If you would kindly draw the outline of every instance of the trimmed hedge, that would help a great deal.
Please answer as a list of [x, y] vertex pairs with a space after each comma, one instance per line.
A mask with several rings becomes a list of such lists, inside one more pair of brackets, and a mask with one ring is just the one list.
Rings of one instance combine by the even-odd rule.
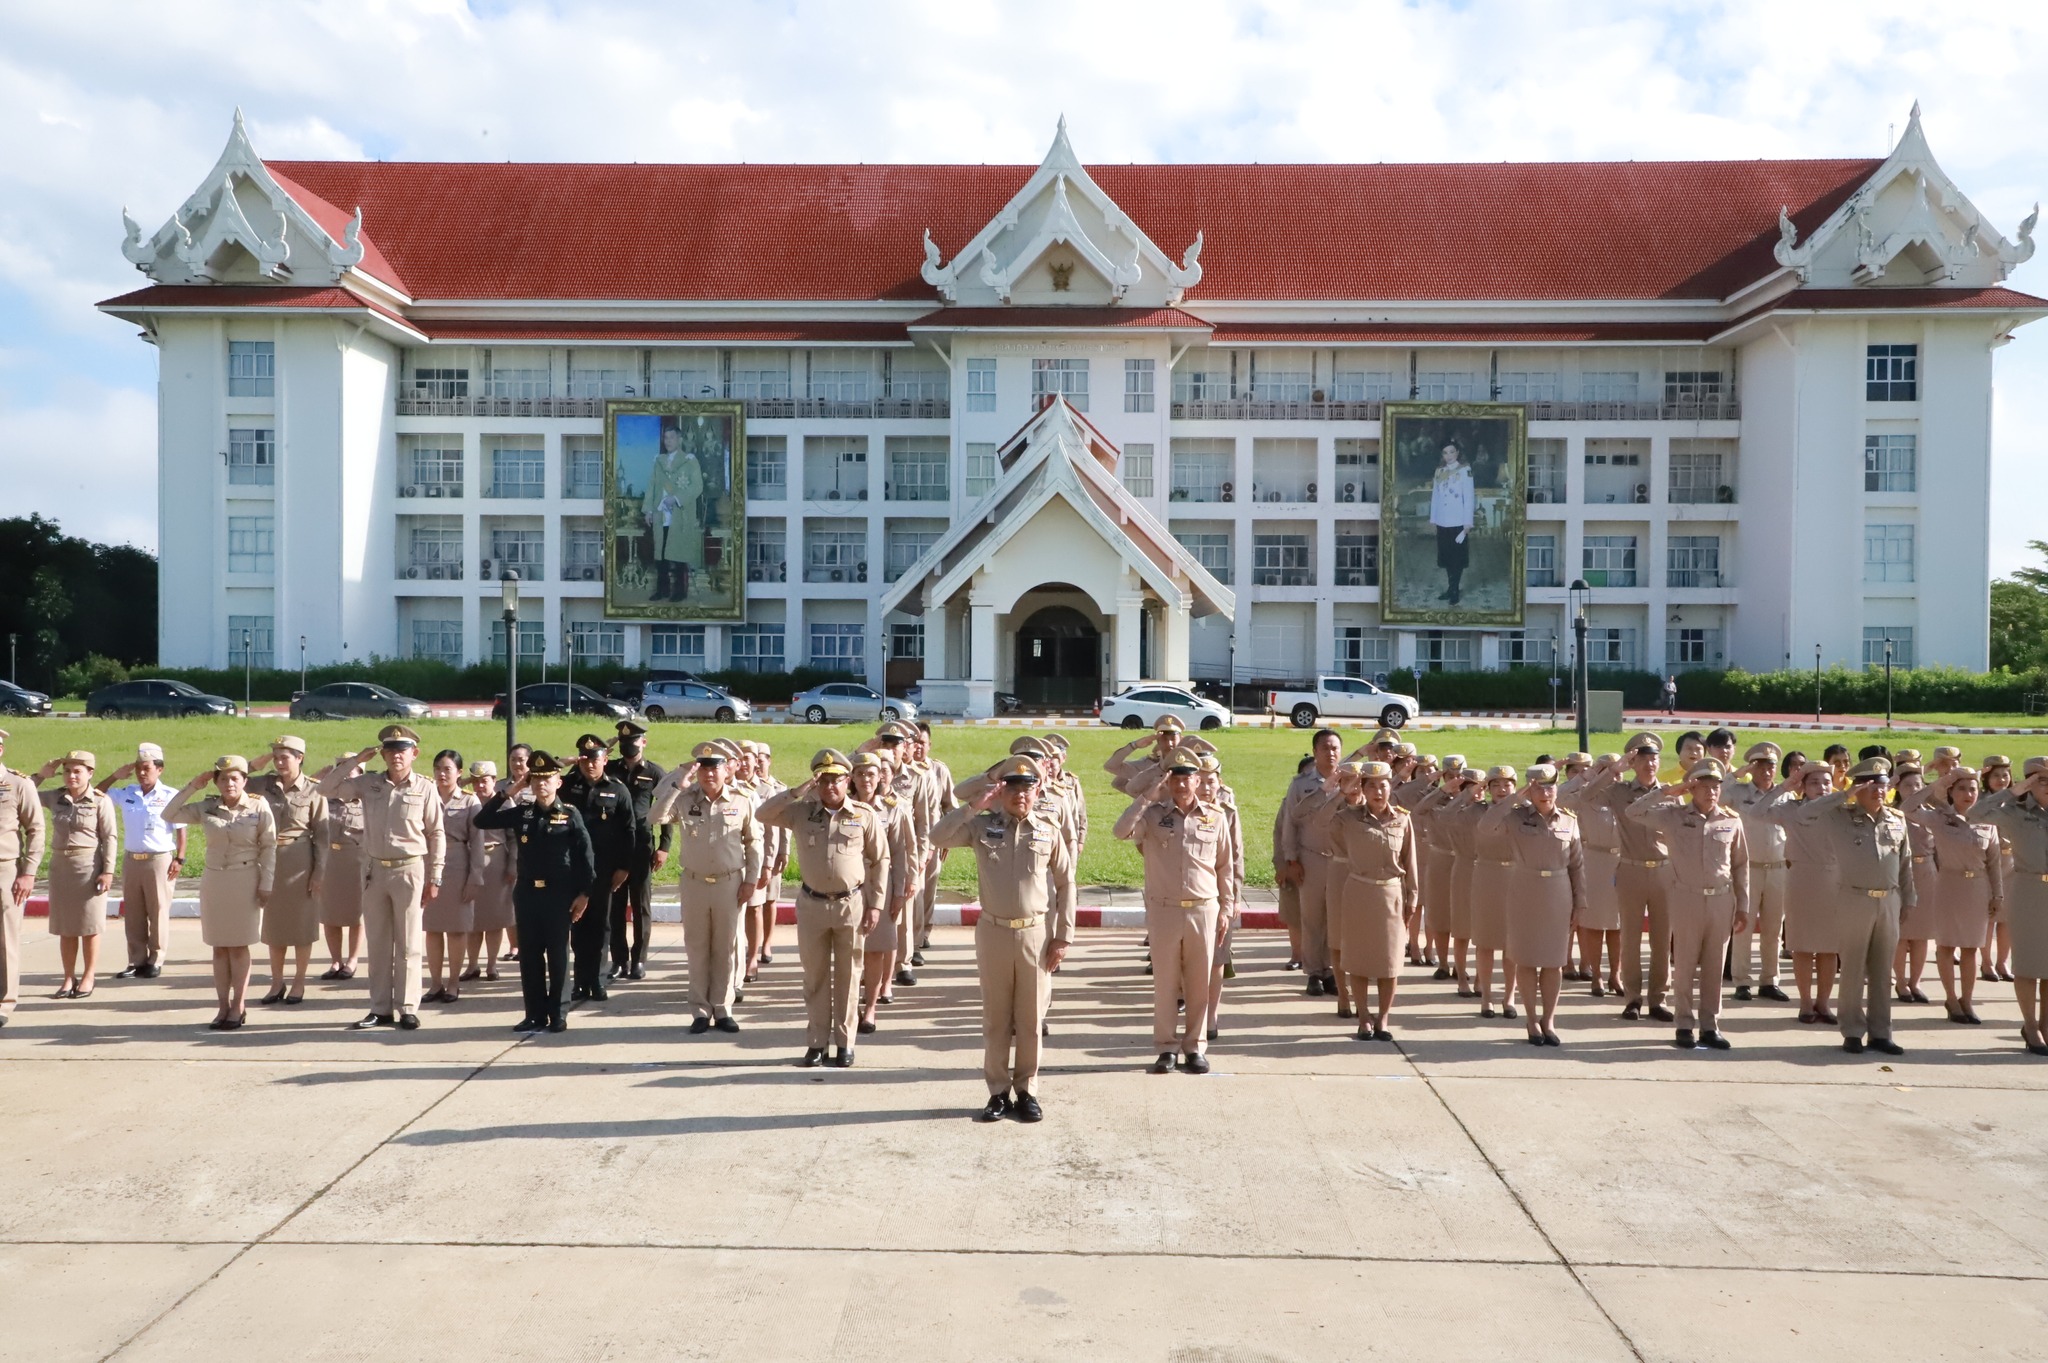
[[[363, 661], [308, 668], [304, 683], [308, 689], [340, 681], [370, 681], [416, 699], [433, 702], [492, 700], [504, 692], [505, 668], [497, 663], [455, 667], [438, 661], [372, 658]], [[95, 655], [60, 671], [59, 693], [84, 697], [96, 688], [136, 676], [184, 681], [203, 691], [239, 700], [244, 696], [245, 674], [240, 670], [166, 668], [144, 665], [130, 670], [114, 660]], [[750, 702], [785, 704], [795, 693], [829, 681], [859, 680], [849, 673], [807, 668], [784, 672], [723, 671], [701, 675]], [[301, 686], [299, 672], [273, 669], [248, 673], [247, 684], [252, 700], [269, 703], [288, 702]], [[573, 680], [603, 694], [614, 682], [645, 680], [647, 668], [578, 664]], [[520, 685], [529, 685], [542, 680], [538, 667], [521, 666]], [[558, 664], [547, 668], [548, 680], [565, 680], [565, 670]]]

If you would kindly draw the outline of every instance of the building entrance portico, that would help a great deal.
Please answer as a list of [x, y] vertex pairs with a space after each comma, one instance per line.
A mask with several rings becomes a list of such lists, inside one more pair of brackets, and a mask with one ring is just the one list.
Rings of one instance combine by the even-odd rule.
[[[1071, 709], [1089, 706], [1104, 691], [1106, 671], [1102, 629], [1090, 615], [1070, 604], [1047, 604], [1022, 617], [1014, 635], [1012, 690], [1026, 708]], [[1045, 590], [1067, 594], [1063, 583]]]

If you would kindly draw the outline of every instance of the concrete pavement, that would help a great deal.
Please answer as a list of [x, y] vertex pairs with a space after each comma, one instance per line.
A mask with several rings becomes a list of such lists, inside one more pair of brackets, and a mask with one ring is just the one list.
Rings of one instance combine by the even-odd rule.
[[0, 1359], [210, 1360], [250, 1351], [315, 1361], [397, 1355], [502, 1359], [1417, 1359], [2039, 1359], [2048, 1306], [2048, 1063], [2020, 1052], [2010, 992], [1982, 985], [1979, 1029], [1902, 1005], [1903, 1059], [1846, 1056], [1782, 1004], [1727, 1004], [1733, 1053], [1674, 1052], [1662, 1025], [1620, 1023], [1613, 1001], [1567, 996], [1560, 1050], [1540, 1050], [1414, 971], [1394, 1017], [1398, 1046], [1362, 1044], [1286, 971], [1278, 934], [1245, 934], [1209, 1077], [1149, 1076], [1149, 990], [1135, 933], [1088, 932], [1056, 984], [1043, 1125], [977, 1126], [979, 1042], [968, 931], [946, 930], [920, 985], [901, 989], [851, 1071], [802, 1071], [792, 936], [744, 1006], [739, 1036], [686, 1037], [679, 932], [661, 929], [651, 978], [575, 1015], [567, 1036], [515, 1039], [516, 982], [482, 985], [413, 1034], [346, 1032], [364, 1007], [362, 983], [313, 984], [302, 1007], [254, 1009], [243, 1032], [216, 1035], [196, 924], [178, 923], [164, 980], [104, 982], [90, 1001], [52, 1002], [54, 942], [30, 925], [23, 1003], [0, 1048]]

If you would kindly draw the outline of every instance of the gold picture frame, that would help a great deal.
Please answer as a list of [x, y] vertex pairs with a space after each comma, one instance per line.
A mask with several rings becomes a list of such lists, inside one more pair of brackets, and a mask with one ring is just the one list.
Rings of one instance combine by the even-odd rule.
[[1526, 561], [1527, 413], [1523, 404], [1486, 402], [1387, 402], [1383, 408], [1381, 450], [1380, 620], [1383, 624], [1467, 628], [1521, 627], [1525, 618]]
[[607, 619], [688, 622], [740, 622], [745, 614], [746, 536], [744, 403], [732, 400], [612, 399], [605, 402], [603, 534], [604, 613]]

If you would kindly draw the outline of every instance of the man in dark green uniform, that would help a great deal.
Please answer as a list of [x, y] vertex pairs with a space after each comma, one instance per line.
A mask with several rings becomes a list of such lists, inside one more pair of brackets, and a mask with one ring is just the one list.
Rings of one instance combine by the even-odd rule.
[[516, 792], [508, 787], [492, 794], [474, 818], [475, 827], [514, 829], [517, 836], [517, 878], [512, 892], [521, 948], [519, 961], [525, 1014], [516, 1031], [566, 1031], [562, 1002], [568, 974], [568, 950], [571, 925], [586, 916], [597, 869], [592, 844], [579, 811], [560, 802], [561, 766], [546, 752], [533, 752], [528, 764], [528, 786], [534, 798], [530, 804], [507, 803]]
[[629, 719], [618, 721], [615, 747], [619, 754], [604, 765], [606, 774], [621, 782], [630, 793], [636, 824], [636, 837], [625, 884], [610, 896], [608, 919], [612, 978], [643, 979], [651, 930], [650, 887], [652, 874], [663, 867], [671, 851], [675, 826], [662, 823], [657, 834], [650, 816], [655, 790], [666, 774], [665, 769], [644, 757], [646, 730]]
[[577, 739], [578, 756], [573, 769], [563, 778], [560, 795], [564, 803], [578, 810], [590, 837], [596, 861], [596, 882], [591, 892], [597, 908], [579, 919], [570, 936], [574, 960], [572, 992], [563, 1001], [607, 1000], [604, 967], [610, 933], [609, 903], [627, 881], [638, 833], [631, 794], [625, 785], [605, 772], [607, 745], [598, 735], [587, 733]]

